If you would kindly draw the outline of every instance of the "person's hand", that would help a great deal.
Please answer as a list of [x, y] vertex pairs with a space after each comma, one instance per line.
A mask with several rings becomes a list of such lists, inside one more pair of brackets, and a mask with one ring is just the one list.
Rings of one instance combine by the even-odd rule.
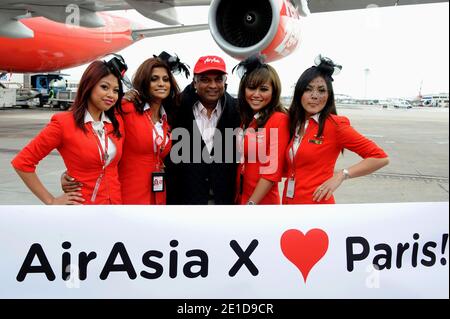
[[81, 197], [83, 195], [80, 193], [74, 192], [70, 192], [62, 195], [53, 199], [50, 205], [82, 205], [85, 200], [85, 199]]
[[73, 178], [66, 173], [68, 172], [64, 172], [61, 176], [61, 186], [64, 193], [76, 192], [81, 191], [82, 183], [81, 183], [77, 181]]
[[344, 181], [344, 177], [342, 173], [341, 172], [336, 174], [331, 178], [318, 187], [313, 194], [313, 201], [320, 202], [324, 199], [329, 200], [330, 198], [336, 190], [342, 183]]
[[124, 97], [122, 98], [125, 99], [127, 101], [132, 102], [136, 102], [140, 103], [142, 102], [138, 91], [136, 89], [132, 89], [125, 93]]

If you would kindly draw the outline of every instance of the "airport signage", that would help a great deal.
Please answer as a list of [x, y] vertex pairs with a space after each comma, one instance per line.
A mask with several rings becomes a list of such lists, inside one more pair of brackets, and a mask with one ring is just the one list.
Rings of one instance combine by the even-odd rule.
[[222, 299], [395, 298], [449, 298], [449, 227], [448, 202], [442, 203], [424, 203], [288, 206], [87, 206], [70, 207], [54, 206], [0, 206], [0, 298], [76, 298], [199, 299]]

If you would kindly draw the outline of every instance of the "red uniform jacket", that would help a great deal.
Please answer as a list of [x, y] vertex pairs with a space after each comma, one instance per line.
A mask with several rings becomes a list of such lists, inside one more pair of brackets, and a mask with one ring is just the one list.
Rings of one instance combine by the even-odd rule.
[[[153, 129], [147, 116], [136, 112], [134, 105], [130, 102], [124, 102], [122, 106], [124, 113], [123, 118], [126, 137], [124, 144], [122, 160], [119, 165], [119, 174], [122, 187], [122, 197], [124, 205], [141, 205], [166, 204], [166, 199], [165, 193], [153, 193], [151, 175], [156, 172], [158, 159], [154, 151]], [[169, 142], [161, 153], [162, 159], [169, 154], [171, 147], [171, 142], [169, 137]]]
[[[253, 193], [261, 177], [275, 183], [272, 188], [259, 204], [264, 205], [280, 205], [280, 197], [278, 187], [278, 183], [282, 178], [284, 159], [286, 148], [289, 142], [289, 119], [286, 114], [279, 112], [275, 112], [269, 119], [261, 132], [255, 129], [256, 134], [247, 129], [244, 139], [244, 155], [245, 159], [243, 179], [243, 191], [240, 200], [240, 204], [246, 204]], [[275, 136], [270, 133], [271, 129], [275, 129], [277, 133]], [[243, 165], [241, 164], [238, 170], [238, 174], [242, 171]], [[239, 184], [236, 191], [240, 190]]]
[[[314, 120], [310, 119], [307, 129], [294, 159], [294, 168], [292, 165], [289, 153], [293, 143], [292, 139], [285, 153], [286, 169], [288, 173], [288, 177], [295, 176], [295, 189], [294, 198], [287, 198], [286, 195], [288, 181], [285, 182], [283, 200], [283, 204], [317, 204], [317, 202], [313, 202], [313, 193], [319, 186], [334, 175], [335, 164], [339, 155], [343, 149], [347, 149], [358, 154], [363, 158], [386, 158], [387, 154], [372, 141], [368, 139], [356, 131], [350, 124], [348, 118], [341, 116], [332, 115], [326, 120], [322, 138], [317, 136], [319, 124]], [[335, 202], [333, 195], [328, 201], [322, 200], [319, 204], [334, 204]]]
[[117, 148], [117, 153], [111, 163], [107, 166], [97, 194], [95, 202], [91, 202], [91, 198], [98, 179], [102, 172], [103, 164], [99, 153], [97, 141], [91, 128], [86, 133], [77, 127], [72, 112], [64, 112], [53, 115], [51, 121], [12, 161], [13, 167], [24, 172], [35, 172], [37, 164], [53, 150], [57, 149], [64, 161], [68, 175], [73, 177], [83, 184], [81, 192], [82, 196], [85, 200], [84, 204], [89, 205], [122, 204], [120, 184], [118, 174], [118, 163], [122, 154], [122, 145], [124, 140], [123, 123], [118, 117], [122, 138], [118, 139], [113, 133], [113, 127], [111, 123], [104, 123], [109, 136]]

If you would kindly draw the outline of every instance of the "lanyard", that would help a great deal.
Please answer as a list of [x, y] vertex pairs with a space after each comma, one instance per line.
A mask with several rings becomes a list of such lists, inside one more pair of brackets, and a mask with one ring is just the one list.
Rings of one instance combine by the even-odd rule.
[[[290, 174], [289, 178], [294, 179], [295, 177], [295, 157], [300, 148], [302, 142], [304, 137], [305, 137], [307, 128], [309, 127], [309, 122], [305, 122], [304, 124], [303, 133], [299, 133], [300, 129], [300, 125], [298, 126], [297, 126], [294, 137], [291, 142], [289, 146], [289, 154], [288, 158], [289, 170], [289, 174]], [[296, 147], [296, 142], [298, 143]]]
[[303, 132], [299, 133], [299, 127], [296, 127], [295, 135], [288, 146], [288, 174], [287, 185], [285, 195], [287, 198], [292, 199], [295, 197], [296, 182], [295, 177], [296, 173], [295, 166], [295, 157], [299, 150], [304, 137], [306, 134], [306, 126], [303, 130]]
[[305, 133], [304, 131], [303, 135], [298, 135], [297, 132], [291, 142], [289, 149], [289, 168], [290, 178], [295, 178], [295, 157], [299, 149], [303, 139]]
[[[157, 162], [156, 169], [157, 171], [161, 171], [164, 166], [162, 157], [162, 153], [164, 150], [165, 146], [166, 146], [169, 135], [168, 130], [169, 130], [167, 120], [163, 119], [162, 118], [163, 124], [163, 136], [159, 135], [159, 134], [155, 126], [151, 117], [152, 113], [151, 109], [150, 111], [145, 112], [146, 115], [148, 119], [152, 129], [152, 136], [153, 142], [156, 147], [156, 151], [155, 154], [157, 157]], [[153, 132], [155, 136], [153, 139]]]
[[106, 128], [105, 127], [103, 128], [104, 132], [105, 142], [105, 149], [103, 149], [99, 135], [96, 133], [91, 122], [90, 124], [91, 130], [95, 138], [100, 154], [100, 158], [102, 165], [102, 171], [100, 175], [97, 180], [91, 199], [91, 202], [94, 203], [96, 199], [99, 188], [103, 178], [105, 174], [106, 164], [109, 156], [108, 151], [108, 140], [109, 140]]
[[[239, 147], [240, 153], [240, 166], [238, 171], [239, 173], [239, 184], [238, 188], [239, 192], [238, 191], [238, 196], [242, 195], [243, 191], [244, 178], [245, 170], [245, 152], [244, 154], [245, 148], [245, 137], [247, 133], [247, 130], [252, 127], [255, 128], [256, 120], [257, 119], [253, 119], [250, 123], [248, 127], [245, 129], [243, 123], [240, 128], [242, 133], [241, 139]], [[239, 200], [236, 201], [239, 202]]]
[[289, 178], [294, 179], [295, 177], [295, 158], [296, 154], [295, 145], [297, 140], [300, 140], [298, 141], [299, 145], [298, 143], [297, 153], [300, 146], [302, 140], [303, 139], [296, 135], [292, 140], [290, 144], [289, 151], [288, 162], [289, 172]]
[[104, 129], [105, 149], [103, 149], [99, 135], [96, 133], [91, 122], [91, 126], [92, 132], [95, 138], [100, 154], [100, 159], [102, 163], [103, 171], [106, 167], [106, 164], [109, 156], [108, 151], [108, 141], [109, 139], [107, 135], [107, 131], [105, 127]]

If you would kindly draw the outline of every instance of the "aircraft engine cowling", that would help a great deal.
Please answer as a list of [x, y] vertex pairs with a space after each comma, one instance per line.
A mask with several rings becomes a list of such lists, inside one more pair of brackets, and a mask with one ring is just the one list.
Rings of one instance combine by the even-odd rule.
[[266, 62], [274, 61], [282, 58], [293, 52], [299, 43], [299, 38], [300, 32], [299, 27], [300, 17], [298, 11], [294, 6], [290, 0], [213, 0], [210, 7], [209, 16], [209, 25], [212, 36], [221, 49], [234, 58], [241, 60], [251, 55], [259, 53], [266, 56]]

